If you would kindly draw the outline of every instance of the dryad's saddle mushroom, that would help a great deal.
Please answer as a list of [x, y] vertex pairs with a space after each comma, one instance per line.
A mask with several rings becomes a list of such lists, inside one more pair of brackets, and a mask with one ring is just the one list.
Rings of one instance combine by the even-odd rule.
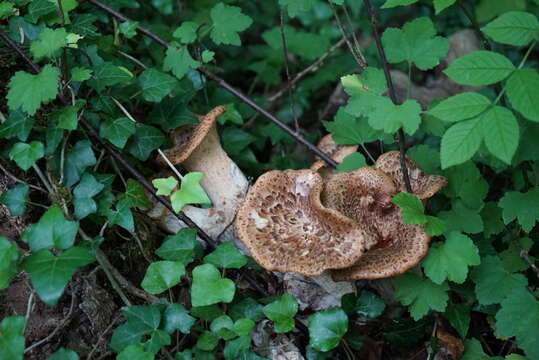
[[[199, 117], [199, 123], [180, 126], [171, 133], [173, 147], [164, 151], [167, 158], [175, 165], [180, 164], [189, 172], [200, 172], [205, 173], [201, 183], [212, 202], [213, 206], [207, 210], [188, 205], [184, 207], [183, 212], [189, 217], [209, 235], [216, 238], [223, 233], [233, 221], [238, 207], [248, 189], [248, 182], [244, 175], [235, 163], [230, 159], [221, 146], [215, 124], [216, 120], [226, 109], [222, 106], [218, 106], [205, 115]], [[183, 225], [160, 204], [156, 204], [149, 215], [160, 220], [163, 227], [171, 232], [177, 232]], [[165, 160], [159, 156], [156, 161], [166, 167]]]
[[356, 222], [335, 210], [324, 207], [319, 199], [323, 184], [322, 176], [311, 170], [288, 170], [286, 171], [271, 171], [262, 175], [250, 190], [238, 212], [235, 224], [236, 234], [246, 246], [255, 260], [266, 269], [284, 272], [296, 272], [307, 276], [320, 275], [325, 269], [336, 269], [351, 266], [363, 255], [364, 251], [376, 243], [375, 237], [357, 226]]

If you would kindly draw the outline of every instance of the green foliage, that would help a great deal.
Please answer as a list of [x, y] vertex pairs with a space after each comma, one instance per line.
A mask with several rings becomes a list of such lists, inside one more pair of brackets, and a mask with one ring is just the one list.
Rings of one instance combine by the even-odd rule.
[[529, 232], [534, 226], [537, 220], [539, 220], [539, 207], [537, 206], [539, 199], [539, 187], [535, 187], [525, 193], [517, 192], [508, 192], [499, 200], [499, 205], [503, 210], [503, 219], [505, 224], [508, 224], [516, 219], [522, 227], [524, 231]]
[[20, 216], [24, 214], [25, 210], [25, 203], [27, 200], [29, 190], [29, 186], [25, 184], [17, 184], [13, 189], [7, 190], [0, 195], [0, 204], [7, 206], [12, 216]]
[[23, 71], [19, 71], [13, 76], [8, 84], [9, 91], [7, 95], [8, 105], [11, 110], [20, 109], [30, 115], [34, 115], [42, 104], [56, 98], [58, 90], [59, 80], [59, 70], [48, 63], [39, 74], [33, 75]]
[[186, 204], [203, 204], [210, 205], [211, 201], [206, 193], [200, 184], [204, 174], [200, 172], [191, 172], [183, 177], [181, 182], [180, 189], [171, 194], [170, 196], [173, 209], [177, 212], [181, 211]]
[[225, 44], [240, 46], [241, 42], [238, 33], [248, 28], [252, 23], [252, 19], [248, 16], [242, 13], [240, 8], [233, 6], [226, 5], [221, 2], [212, 8], [210, 15], [213, 22], [213, 26], [210, 35], [215, 44]]
[[147, 270], [141, 285], [143, 289], [152, 294], [159, 294], [168, 289], [176, 285], [180, 282], [180, 278], [185, 274], [185, 267], [181, 262], [169, 261], [164, 261], [157, 261], [151, 263]]
[[248, 258], [240, 253], [238, 249], [233, 245], [229, 242], [223, 242], [211, 253], [204, 257], [204, 262], [211, 264], [217, 267], [224, 268], [240, 268], [247, 264]]
[[539, 33], [539, 22], [536, 16], [530, 13], [518, 11], [511, 11], [503, 14], [483, 27], [481, 31], [497, 42], [510, 45], [519, 46], [524, 46], [528, 44], [533, 40], [536, 39]]
[[472, 118], [480, 114], [491, 105], [491, 101], [481, 94], [473, 92], [465, 92], [448, 98], [440, 102], [433, 108], [429, 110], [429, 114], [430, 114], [442, 120], [449, 122], [456, 122]]
[[183, 78], [188, 71], [199, 67], [200, 63], [192, 58], [186, 46], [181, 46], [175, 42], [171, 43], [166, 52], [166, 56], [164, 60], [163, 67], [164, 71], [170, 71], [179, 79]]
[[66, 349], [62, 347], [47, 358], [47, 360], [79, 360], [79, 356], [72, 350], [68, 349]]
[[114, 119], [105, 121], [101, 123], [100, 130], [100, 136], [110, 141], [114, 145], [122, 149], [126, 144], [128, 139], [134, 134], [136, 130], [136, 126], [134, 122], [129, 119], [125, 117], [121, 117]]
[[428, 279], [422, 279], [415, 274], [407, 273], [394, 279], [395, 288], [396, 288], [395, 298], [403, 304], [409, 306], [410, 313], [413, 319], [417, 321], [427, 314], [431, 310], [443, 312], [447, 306], [449, 286], [444, 282], [441, 284], [434, 283]]
[[232, 301], [235, 293], [235, 285], [233, 281], [225, 278], [223, 279], [214, 265], [210, 264], [203, 264], [194, 268], [192, 272], [193, 278], [191, 289], [191, 300], [192, 306], [205, 306], [223, 302], [228, 303]]
[[424, 224], [426, 232], [431, 235], [441, 235], [445, 230], [445, 224], [438, 218], [424, 214], [424, 207], [422, 202], [413, 194], [401, 192], [394, 196], [392, 200], [393, 203], [401, 208], [401, 214], [404, 224]]
[[38, 160], [44, 156], [44, 146], [42, 142], [36, 141], [32, 141], [30, 144], [21, 142], [14, 144], [9, 153], [10, 159], [15, 161], [20, 168], [24, 170], [28, 170]]
[[55, 29], [45, 28], [40, 34], [38, 40], [32, 42], [31, 46], [30, 51], [33, 57], [38, 60], [44, 57], [52, 58], [57, 57], [61, 48], [67, 45], [67, 33], [64, 28]]
[[166, 237], [162, 245], [156, 250], [156, 254], [165, 260], [176, 261], [180, 262], [184, 264], [188, 264], [194, 260], [194, 258], [202, 253], [202, 246], [196, 238], [196, 230], [189, 228], [182, 228], [178, 233]]
[[519, 69], [513, 73], [506, 83], [507, 95], [513, 107], [518, 111], [526, 118], [532, 121], [539, 122], [539, 105], [530, 96], [538, 91], [539, 91], [539, 74], [535, 71], [531, 69]]
[[98, 194], [104, 187], [104, 184], [98, 182], [94, 176], [88, 173], [84, 173], [78, 185], [74, 189], [73, 194], [74, 214], [77, 219], [81, 219], [97, 211], [97, 203], [92, 198]]
[[309, 317], [308, 321], [309, 335], [309, 345], [314, 349], [318, 351], [326, 352], [333, 349], [338, 346], [342, 338], [348, 329], [348, 318], [345, 312], [340, 308], [334, 308], [317, 312]]
[[26, 321], [24, 317], [20, 316], [14, 317], [4, 317], [0, 323], [0, 352], [2, 355], [3, 359], [10, 360], [23, 360], [23, 353], [25, 346], [24, 330]]
[[295, 325], [294, 317], [298, 310], [298, 304], [293, 295], [286, 293], [276, 300], [264, 307], [263, 310], [264, 315], [274, 322], [275, 326], [275, 331], [278, 333], [285, 333], [291, 331]]
[[504, 80], [515, 68], [508, 58], [496, 52], [482, 50], [478, 50], [460, 57], [453, 62], [444, 72], [448, 76], [453, 80], [462, 85], [472, 85], [476, 86], [493, 84]]
[[54, 205], [44, 213], [38, 222], [27, 227], [22, 236], [23, 240], [29, 244], [31, 251], [36, 251], [53, 247], [60, 249], [68, 249], [74, 244], [76, 235], [79, 228], [79, 222], [66, 220], [59, 206]]
[[7, 288], [12, 277], [16, 274], [17, 264], [19, 257], [19, 252], [16, 245], [12, 242], [3, 237], [0, 237], [0, 290], [3, 290]]

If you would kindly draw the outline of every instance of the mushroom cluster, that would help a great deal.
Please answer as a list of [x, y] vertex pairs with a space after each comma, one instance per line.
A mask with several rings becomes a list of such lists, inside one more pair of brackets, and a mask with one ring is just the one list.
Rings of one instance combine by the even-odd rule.
[[[309, 169], [299, 170], [271, 171], [262, 175], [251, 188], [238, 211], [235, 222], [236, 235], [250, 252], [252, 257], [264, 268], [281, 272], [294, 272], [308, 276], [317, 276], [329, 269], [335, 281], [385, 278], [403, 273], [414, 266], [426, 255], [430, 238], [422, 225], [407, 225], [403, 223], [400, 208], [390, 202], [393, 196], [404, 189], [398, 151], [391, 151], [380, 156], [374, 167], [363, 167], [351, 172], [333, 174], [319, 159]], [[419, 198], [425, 201], [446, 185], [446, 179], [438, 175], [426, 175], [411, 159], [406, 159], [408, 167], [412, 189]], [[318, 145], [338, 163], [346, 156], [356, 151], [358, 147], [337, 145], [328, 134]]]

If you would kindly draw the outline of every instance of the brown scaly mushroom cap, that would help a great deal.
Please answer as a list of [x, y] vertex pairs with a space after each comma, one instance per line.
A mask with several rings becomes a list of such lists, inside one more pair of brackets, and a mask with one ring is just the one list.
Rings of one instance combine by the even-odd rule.
[[[342, 162], [346, 156], [356, 152], [358, 148], [358, 145], [342, 145], [335, 143], [333, 139], [331, 134], [327, 134], [321, 139], [317, 145], [318, 148], [329, 156], [338, 163]], [[317, 156], [315, 162], [311, 165], [310, 169], [316, 171], [317, 171], [326, 166], [326, 163]]]
[[[447, 185], [447, 181], [445, 177], [438, 175], [427, 175], [420, 169], [414, 161], [406, 157], [406, 161], [413, 193], [421, 200], [427, 199], [431, 197], [440, 190]], [[381, 155], [376, 162], [376, 168], [388, 174], [393, 180], [397, 186], [397, 192], [405, 192], [406, 188], [403, 179], [400, 163], [400, 155], [398, 151], [390, 151]]]
[[324, 270], [350, 267], [363, 255], [364, 251], [375, 243], [376, 239], [358, 226], [356, 222], [334, 210], [325, 208], [319, 199], [323, 183], [322, 176], [311, 170], [287, 170], [285, 171], [271, 171], [262, 175], [250, 190], [236, 217], [235, 226], [237, 236], [249, 250], [255, 260], [266, 269], [284, 272], [296, 272], [307, 276], [320, 275]]
[[405, 225], [402, 221], [399, 208], [391, 203], [391, 198], [396, 192], [395, 186], [389, 177], [384, 173], [376, 169], [365, 167], [352, 172], [335, 174], [330, 177], [325, 185], [322, 195], [323, 205], [336, 210], [350, 217], [370, 233], [374, 234], [377, 240], [377, 244], [363, 255], [353, 266], [343, 269], [333, 270], [332, 275], [335, 281], [347, 281], [359, 279], [374, 279], [395, 276], [403, 273], [414, 266], [426, 255], [430, 238], [425, 232], [422, 225]]

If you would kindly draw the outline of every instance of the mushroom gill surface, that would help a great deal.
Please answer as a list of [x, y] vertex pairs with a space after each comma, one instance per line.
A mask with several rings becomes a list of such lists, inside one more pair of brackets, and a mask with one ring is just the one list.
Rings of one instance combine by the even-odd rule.
[[320, 275], [324, 270], [350, 267], [363, 255], [364, 251], [375, 243], [376, 239], [358, 226], [356, 222], [334, 210], [325, 208], [319, 199], [323, 184], [322, 176], [311, 170], [287, 170], [285, 171], [271, 171], [262, 175], [250, 190], [238, 212], [235, 223], [236, 234], [249, 250], [254, 259], [267, 270], [274, 270], [282, 272], [296, 272], [307, 276]]

